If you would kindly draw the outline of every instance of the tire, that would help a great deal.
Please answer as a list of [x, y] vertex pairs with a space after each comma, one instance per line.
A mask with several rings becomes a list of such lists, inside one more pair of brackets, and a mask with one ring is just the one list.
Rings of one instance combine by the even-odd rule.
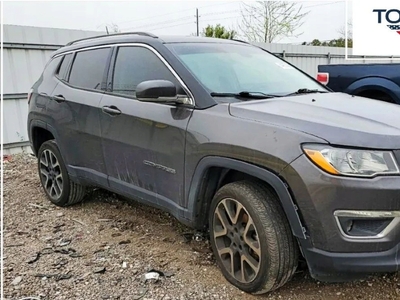
[[[226, 279], [232, 284], [244, 292], [255, 294], [263, 294], [278, 289], [291, 279], [298, 265], [299, 250], [283, 211], [279, 204], [277, 197], [268, 189], [259, 183], [250, 181], [241, 181], [225, 185], [217, 192], [212, 201], [210, 208], [209, 222], [210, 226], [210, 240], [216, 261]], [[234, 257], [234, 270], [232, 273], [232, 257]], [[230, 211], [233, 217], [229, 217], [228, 211]], [[252, 268], [248, 262], [253, 263]]]
[[38, 152], [38, 171], [42, 187], [49, 200], [55, 205], [63, 207], [72, 205], [82, 201], [86, 193], [86, 189], [85, 187], [70, 180], [66, 167], [55, 140], [49, 140], [42, 144]]
[[375, 100], [377, 100], [389, 103], [396, 103], [393, 98], [384, 92], [376, 91], [364, 91], [357, 96], [359, 96]]

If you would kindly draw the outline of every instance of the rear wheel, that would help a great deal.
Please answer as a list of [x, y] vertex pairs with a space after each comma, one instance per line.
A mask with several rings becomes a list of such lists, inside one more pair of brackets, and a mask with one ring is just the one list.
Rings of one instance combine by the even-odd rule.
[[50, 140], [43, 143], [38, 152], [38, 168], [41, 184], [47, 196], [51, 202], [58, 206], [68, 206], [82, 201], [85, 195], [86, 191], [85, 187], [76, 183], [71, 181], [56, 143], [54, 140]]
[[292, 276], [296, 269], [298, 261], [298, 249], [284, 213], [278, 203], [275, 195], [258, 183], [247, 181], [241, 181], [228, 184], [222, 187], [216, 194], [212, 202], [210, 210], [210, 233], [211, 243], [216, 260], [223, 274], [228, 281], [245, 292], [256, 294], [262, 294], [277, 289], [286, 283]]

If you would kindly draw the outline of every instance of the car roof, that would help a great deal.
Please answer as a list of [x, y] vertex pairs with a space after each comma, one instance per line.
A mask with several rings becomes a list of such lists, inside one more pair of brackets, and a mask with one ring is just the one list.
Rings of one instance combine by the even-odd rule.
[[242, 44], [246, 42], [237, 40], [223, 39], [206, 37], [190, 36], [179, 36], [175, 35], [156, 36], [150, 33], [142, 32], [129, 32], [125, 33], [121, 33], [97, 36], [82, 39], [70, 42], [65, 46], [54, 52], [53, 56], [66, 52], [77, 50], [83, 48], [99, 46], [120, 43], [142, 43], [151, 44], [158, 43], [162, 44], [181, 43], [207, 43]]

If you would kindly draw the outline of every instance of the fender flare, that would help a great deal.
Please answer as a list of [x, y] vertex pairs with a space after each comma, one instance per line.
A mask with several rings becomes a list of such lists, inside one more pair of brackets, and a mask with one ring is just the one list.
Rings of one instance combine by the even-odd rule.
[[33, 152], [35, 156], [37, 156], [37, 152], [34, 147], [33, 136], [33, 129], [36, 128], [41, 128], [47, 130], [47, 125], [44, 121], [38, 120], [32, 119], [34, 120], [30, 120], [28, 127], [28, 133], [29, 141], [31, 146], [32, 152]]
[[223, 167], [242, 172], [257, 178], [269, 184], [275, 191], [278, 196], [291, 228], [293, 235], [301, 239], [306, 239], [305, 228], [302, 224], [299, 215], [297, 211], [298, 209], [293, 200], [289, 192], [288, 186], [275, 174], [265, 169], [249, 163], [229, 158], [213, 156], [207, 156], [200, 161], [197, 166], [193, 177], [191, 183], [188, 198], [188, 209], [194, 220], [201, 206], [197, 205], [197, 198], [200, 191], [199, 188], [206, 172], [209, 167]]
[[371, 90], [377, 90], [383, 92], [387, 94], [396, 102], [400, 105], [400, 86], [390, 80], [384, 78], [378, 77], [367, 77], [358, 80], [354, 82], [349, 86], [348, 86], [344, 92], [352, 95], [357, 94], [364, 91]]
[[[33, 130], [35, 127], [44, 129], [51, 133], [56, 141], [60, 140], [57, 132], [55, 128], [47, 123], [41, 120], [32, 120], [30, 123], [29, 133], [30, 135], [30, 142], [33, 149], [33, 135], [32, 137]], [[59, 147], [59, 150], [63, 158], [65, 159], [65, 157], [63, 149], [60, 149], [63, 147]], [[37, 153], [34, 154], [37, 155]]]

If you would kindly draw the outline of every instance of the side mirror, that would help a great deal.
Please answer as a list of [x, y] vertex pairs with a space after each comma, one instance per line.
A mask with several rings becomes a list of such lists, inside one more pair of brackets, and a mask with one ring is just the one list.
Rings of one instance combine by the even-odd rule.
[[163, 103], [172, 102], [177, 103], [186, 104], [190, 101], [186, 96], [182, 96], [177, 94], [177, 88], [174, 83], [166, 80], [151, 80], [149, 81], [145, 81], [138, 84], [136, 88], [136, 96], [137, 100], [145, 102], [152, 102]]

